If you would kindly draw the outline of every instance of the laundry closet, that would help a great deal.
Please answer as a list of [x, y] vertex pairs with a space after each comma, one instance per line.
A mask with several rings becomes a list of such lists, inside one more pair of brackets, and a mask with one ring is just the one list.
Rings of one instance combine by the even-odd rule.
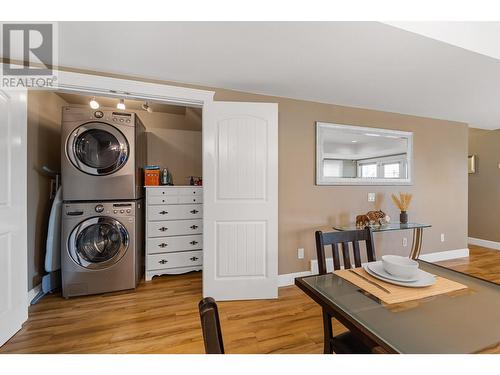
[[[143, 274], [147, 283], [155, 276], [170, 275], [202, 270], [203, 260], [202, 111], [196, 108], [135, 100], [124, 100], [118, 97], [97, 97], [57, 92], [39, 92], [28, 94], [28, 213], [28, 283], [30, 288], [40, 283], [44, 274], [50, 273], [45, 256], [49, 212], [53, 200], [61, 199], [61, 240], [59, 252], [53, 255], [52, 263], [60, 262], [62, 268], [54, 271], [53, 276], [58, 278], [62, 272], [63, 295], [68, 297], [129, 289], [134, 288]], [[64, 174], [62, 181], [62, 198], [56, 196], [58, 177], [46, 170]], [[158, 175], [158, 179], [144, 179], [147, 173]], [[162, 178], [167, 170], [169, 179]]]

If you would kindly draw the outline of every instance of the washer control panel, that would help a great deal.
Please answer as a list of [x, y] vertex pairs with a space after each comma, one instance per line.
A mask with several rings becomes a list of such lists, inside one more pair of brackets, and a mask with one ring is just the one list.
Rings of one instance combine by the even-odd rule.
[[118, 214], [123, 215], [129, 216], [132, 212], [132, 209], [131, 204], [123, 203], [115, 203], [117, 204], [113, 204], [113, 214], [118, 215]]
[[135, 217], [135, 208], [137, 204], [139, 208], [141, 203], [133, 202], [100, 202], [98, 203], [68, 203], [63, 206], [63, 212], [66, 217], [91, 216], [100, 216], [123, 217]]

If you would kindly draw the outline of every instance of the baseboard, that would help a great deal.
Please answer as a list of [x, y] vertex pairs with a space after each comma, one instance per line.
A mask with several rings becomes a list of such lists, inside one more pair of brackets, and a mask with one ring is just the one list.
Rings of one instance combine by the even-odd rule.
[[[298, 277], [303, 277], [318, 274], [318, 267], [317, 260], [311, 260], [310, 264], [311, 270], [309, 271], [305, 271], [287, 274], [278, 275], [278, 286], [281, 287], [292, 285], [294, 285], [294, 280]], [[327, 268], [327, 272], [331, 272], [333, 269], [333, 258], [326, 258]]]
[[487, 240], [470, 237], [468, 239], [469, 244], [484, 247], [491, 249], [498, 250], [500, 250], [500, 242], [498, 242]]
[[311, 271], [304, 271], [300, 272], [286, 274], [278, 275], [278, 287], [282, 287], [292, 285], [294, 285], [295, 281], [295, 278], [300, 277], [309, 276], [313, 274]]
[[[460, 249], [437, 252], [425, 254], [420, 255], [419, 259], [430, 262], [434, 262], [447, 260], [465, 257], [469, 257], [469, 248]], [[281, 287], [293, 285], [296, 277], [302, 277], [311, 275], [318, 274], [318, 263], [316, 259], [312, 259], [310, 263], [311, 270], [287, 274], [278, 275], [278, 286]], [[327, 268], [327, 272], [331, 272], [333, 269], [333, 258], [327, 258], [326, 261]]]
[[428, 262], [435, 262], [453, 259], [467, 257], [469, 256], [469, 248], [460, 249], [437, 252], [425, 254], [421, 254], [418, 258]]
[[38, 284], [30, 290], [28, 291], [27, 296], [27, 305], [29, 306], [34, 298], [41, 290], [41, 284]]
[[[319, 269], [317, 259], [313, 259], [310, 263], [311, 271], [312, 274], [317, 274], [319, 273]], [[327, 272], [332, 272], [333, 270], [333, 258], [326, 258], [326, 264]]]

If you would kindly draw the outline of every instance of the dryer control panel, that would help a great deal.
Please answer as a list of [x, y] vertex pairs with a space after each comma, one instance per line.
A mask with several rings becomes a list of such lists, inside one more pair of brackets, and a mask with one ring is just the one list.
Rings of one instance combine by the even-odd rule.
[[111, 115], [111, 121], [114, 123], [126, 124], [130, 124], [132, 120], [132, 115], [131, 113], [121, 112], [112, 112]]
[[92, 120], [102, 122], [107, 122], [111, 124], [130, 126], [134, 126], [135, 122], [135, 113], [133, 112], [122, 111], [118, 110], [102, 109], [95, 110], [82, 107], [65, 106], [67, 107], [63, 107], [64, 117], [64, 121], [81, 121]]

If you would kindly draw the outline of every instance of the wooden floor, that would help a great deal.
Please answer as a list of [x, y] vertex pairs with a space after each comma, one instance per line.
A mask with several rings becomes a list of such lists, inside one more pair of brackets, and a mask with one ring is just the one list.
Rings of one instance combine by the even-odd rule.
[[[152, 282], [141, 284], [136, 291], [75, 298], [66, 300], [57, 295], [45, 296], [39, 304], [30, 307], [29, 319], [18, 333], [0, 349], [0, 353], [204, 353], [197, 307], [198, 302], [201, 298], [201, 273], [192, 273], [187, 275], [155, 277]], [[278, 300], [231, 302], [218, 303], [227, 353], [321, 353], [323, 345], [321, 313], [320, 308], [295, 286], [280, 288]], [[458, 270], [500, 283], [500, 252], [472, 246], [470, 257], [441, 263]], [[345, 329], [337, 322], [333, 327], [338, 333]]]
[[500, 284], [500, 251], [491, 250], [486, 248], [472, 245], [469, 246], [470, 252], [470, 258], [460, 258], [436, 263], [453, 269], [462, 272]]

